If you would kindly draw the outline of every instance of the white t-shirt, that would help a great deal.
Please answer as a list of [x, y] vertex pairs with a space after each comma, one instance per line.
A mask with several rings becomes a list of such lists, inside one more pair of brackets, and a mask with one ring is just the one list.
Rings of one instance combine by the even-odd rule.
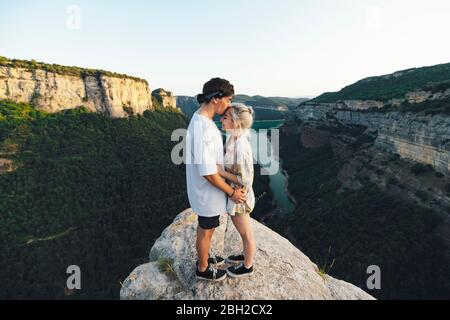
[[188, 127], [186, 138], [186, 177], [188, 197], [192, 210], [200, 216], [207, 217], [212, 217], [226, 213], [227, 195], [222, 191], [214, 186], [203, 177], [217, 173], [217, 163], [223, 168], [223, 159], [224, 153], [222, 136], [216, 124], [209, 118], [198, 113], [198, 110], [193, 116]]

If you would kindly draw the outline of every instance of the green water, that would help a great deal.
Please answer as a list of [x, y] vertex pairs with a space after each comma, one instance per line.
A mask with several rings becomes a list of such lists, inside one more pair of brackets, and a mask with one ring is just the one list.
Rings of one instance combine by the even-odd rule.
[[[283, 174], [282, 167], [282, 162], [278, 159], [274, 159], [274, 161], [279, 161], [279, 169], [277, 173], [269, 176], [270, 180], [270, 187], [274, 195], [275, 200], [277, 204], [278, 209], [283, 213], [287, 213], [292, 211], [296, 208], [286, 192], [287, 188], [287, 177]], [[255, 130], [279, 128], [282, 126], [285, 120], [281, 119], [282, 120], [263, 120], [255, 121], [252, 128]], [[216, 122], [217, 126], [221, 128], [221, 122]]]

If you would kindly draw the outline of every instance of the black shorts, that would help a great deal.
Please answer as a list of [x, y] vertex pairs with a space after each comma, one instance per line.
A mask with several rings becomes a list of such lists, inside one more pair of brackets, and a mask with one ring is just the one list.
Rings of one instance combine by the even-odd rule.
[[220, 225], [220, 215], [212, 217], [208, 217], [198, 216], [198, 220], [199, 226], [203, 229], [208, 230], [216, 228]]

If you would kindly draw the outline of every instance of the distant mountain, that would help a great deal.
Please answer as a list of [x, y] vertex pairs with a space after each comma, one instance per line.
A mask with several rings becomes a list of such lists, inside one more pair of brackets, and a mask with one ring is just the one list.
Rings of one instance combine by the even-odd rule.
[[188, 118], [191, 118], [193, 114], [199, 107], [199, 105], [195, 97], [187, 96], [176, 96], [176, 103], [177, 105]]
[[391, 99], [404, 98], [406, 94], [410, 92], [423, 90], [428, 91], [444, 91], [450, 88], [450, 63], [410, 69], [399, 71], [386, 75], [366, 78], [348, 86], [337, 92], [327, 92], [309, 101], [317, 103], [331, 103], [340, 100], [374, 100], [385, 101]]
[[285, 107], [289, 109], [297, 107], [299, 104], [308, 100], [307, 98], [299, 98], [277, 97], [264, 97], [259, 95], [253, 96], [244, 95], [242, 94], [238, 94], [232, 99], [236, 102], [242, 102], [251, 106], [256, 107], [281, 108]]
[[[265, 97], [257, 95], [255, 96], [250, 96], [242, 94], [239, 94], [233, 97], [233, 102], [240, 102], [248, 105], [254, 107], [257, 120], [265, 120], [284, 119], [286, 115], [286, 112], [296, 107], [301, 103], [309, 100], [305, 98], [272, 97]], [[190, 118], [199, 107], [199, 105], [195, 97], [185, 96], [177, 96], [177, 106]]]

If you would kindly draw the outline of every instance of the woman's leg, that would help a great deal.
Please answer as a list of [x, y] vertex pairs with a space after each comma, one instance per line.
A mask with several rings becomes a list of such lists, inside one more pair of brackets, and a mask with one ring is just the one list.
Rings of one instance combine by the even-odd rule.
[[241, 215], [231, 216], [234, 225], [241, 236], [243, 243], [243, 247], [244, 255], [245, 259], [244, 264], [246, 268], [250, 268], [253, 264], [254, 257], [256, 249], [256, 245], [253, 230], [251, 224], [250, 214], [245, 214]]

